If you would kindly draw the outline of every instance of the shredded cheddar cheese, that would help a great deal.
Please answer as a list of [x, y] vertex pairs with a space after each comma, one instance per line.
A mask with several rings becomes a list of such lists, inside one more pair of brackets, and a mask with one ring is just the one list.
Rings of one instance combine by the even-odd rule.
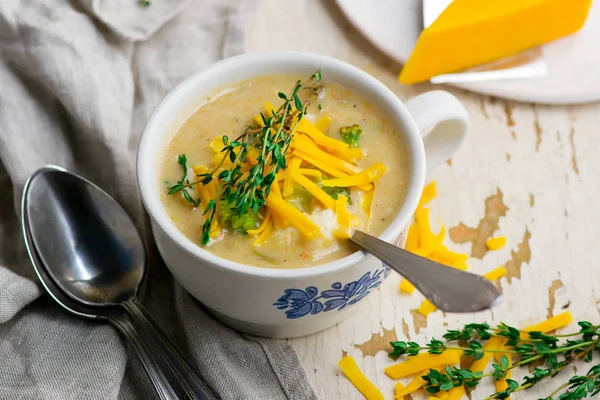
[[[568, 310], [547, 320], [524, 329], [525, 332], [529, 332], [538, 331], [544, 333], [548, 333], [569, 325], [573, 320], [571, 313]], [[525, 333], [521, 335], [524, 337]]]
[[[405, 247], [407, 251], [457, 269], [465, 271], [470, 267], [467, 262], [468, 255], [450, 250], [443, 243], [446, 233], [445, 225], [442, 222], [440, 231], [435, 236], [431, 230], [430, 223], [429, 209], [423, 207], [436, 197], [437, 191], [435, 182], [432, 182], [425, 186], [415, 213], [415, 223], [410, 226], [408, 232]], [[436, 310], [435, 306], [426, 299], [418, 309], [418, 312], [425, 316]], [[506, 274], [506, 268], [500, 267], [485, 275], [486, 279], [493, 280], [498, 279]], [[400, 292], [409, 294], [413, 292], [415, 288], [412, 284], [403, 278], [400, 285]], [[507, 240], [502, 237], [494, 238]]]
[[460, 387], [455, 387], [449, 390], [447, 400], [461, 400], [466, 397], [466, 392], [463, 386], [458, 386]]
[[361, 172], [355, 173], [349, 176], [337, 179], [325, 180], [322, 182], [323, 186], [332, 187], [349, 187], [365, 185], [369, 184], [374, 182], [386, 172], [388, 171], [384, 164], [379, 162]]
[[333, 152], [332, 154], [337, 157], [346, 161], [354, 163], [364, 157], [364, 153], [361, 149], [357, 148], [349, 148], [349, 149], [338, 151]]
[[418, 208], [421, 208], [435, 198], [437, 194], [436, 182], [432, 181], [431, 183], [424, 187], [418, 206]]
[[298, 124], [297, 131], [305, 134], [309, 136], [315, 143], [328, 149], [334, 151], [338, 151], [345, 150], [349, 148], [348, 144], [342, 141], [329, 137], [324, 134], [307, 120], [303, 117]]
[[352, 356], [348, 356], [339, 361], [339, 365], [343, 373], [354, 386], [364, 395], [367, 400], [384, 400], [384, 397], [377, 387], [369, 381], [359, 368]]
[[409, 358], [405, 361], [385, 368], [384, 372], [392, 379], [397, 379], [416, 374], [424, 370], [440, 367], [444, 367], [447, 365], [454, 365], [460, 363], [460, 356], [462, 352], [454, 350], [447, 350], [441, 354], [432, 354], [422, 353]]
[[503, 266], [501, 266], [485, 274], [486, 275], [483, 276], [489, 280], [496, 280], [502, 277], [507, 274], [507, 269]]
[[365, 192], [361, 204], [361, 208], [364, 213], [366, 217], [364, 229], [369, 230], [371, 221], [371, 217], [372, 207], [375, 191], [375, 187], [374, 184], [371, 190]]
[[346, 196], [340, 194], [335, 202], [336, 217], [338, 225], [338, 228], [334, 232], [334, 236], [338, 238], [344, 238], [348, 239], [352, 236], [351, 215], [347, 208], [348, 200]]
[[252, 230], [248, 230], [248, 232], [247, 233], [251, 235], [255, 235], [259, 234], [265, 230], [267, 226], [271, 221], [271, 218], [272, 214], [271, 210], [267, 210], [263, 219], [260, 226], [256, 229]]
[[284, 217], [293, 226], [302, 234], [309, 239], [315, 238], [321, 236], [321, 232], [319, 226], [314, 223], [309, 217], [288, 202], [277, 196], [269, 196], [266, 200], [267, 207]]
[[322, 180], [322, 173], [318, 170], [316, 169], [300, 168], [299, 167], [298, 171], [301, 175], [313, 177], [318, 179], [316, 180]]
[[487, 239], [485, 245], [486, 243], [486, 247], [490, 250], [497, 250], [505, 246], [507, 242], [507, 238], [503, 236], [498, 236], [500, 237], [495, 237]]
[[431, 396], [430, 395], [429, 400], [447, 400], [448, 398], [448, 392], [444, 391], [441, 391], [437, 393], [436, 396]]
[[410, 294], [410, 293], [414, 292], [415, 288], [414, 285], [407, 280], [406, 279], [402, 279], [400, 286], [400, 290], [404, 293]]
[[294, 176], [299, 169], [303, 159], [297, 157], [293, 157], [289, 162], [285, 171], [285, 178], [284, 185], [282, 194], [285, 198], [293, 194], [294, 188]]
[[332, 167], [347, 173], [357, 173], [362, 171], [362, 169], [351, 163], [336, 157], [320, 149], [314, 141], [306, 135], [299, 134], [294, 137], [292, 144], [293, 147], [306, 153], [311, 155], [316, 159]]
[[426, 374], [429, 371], [427, 370], [419, 372], [411, 382], [400, 390], [395, 392], [396, 399], [402, 399], [406, 396], [419, 390], [424, 386], [426, 382], [421, 376]]
[[418, 312], [420, 313], [426, 317], [431, 313], [437, 309], [435, 305], [428, 300], [427, 299], [422, 302], [422, 303], [420, 307], [418, 308]]
[[[256, 245], [260, 245], [264, 243], [272, 234], [275, 228], [274, 225], [274, 220], [271, 216], [267, 221], [265, 225], [265, 227], [260, 233], [254, 244]], [[273, 213], [269, 213], [270, 216]]]
[[307, 153], [297, 149], [295, 149], [293, 153], [296, 156], [302, 159], [308, 163], [323, 171], [329, 175], [336, 177], [343, 177], [349, 175], [345, 173], [318, 160]]
[[303, 187], [328, 208], [331, 209], [335, 209], [336, 203], [334, 199], [317, 185], [312, 181], [301, 174], [295, 173], [293, 177], [296, 183], [297, 183]]
[[406, 396], [399, 394], [403, 392], [404, 386], [402, 383], [398, 382], [395, 384], [394, 391], [394, 398], [397, 400], [404, 400]]
[[316, 121], [314, 125], [316, 129], [317, 129], [322, 132], [328, 131], [327, 130], [332, 120], [332, 119], [329, 115], [325, 115]]
[[416, 224], [412, 224], [409, 228], [408, 232], [405, 246], [406, 250], [413, 253], [417, 252], [419, 243], [418, 230], [418, 228]]

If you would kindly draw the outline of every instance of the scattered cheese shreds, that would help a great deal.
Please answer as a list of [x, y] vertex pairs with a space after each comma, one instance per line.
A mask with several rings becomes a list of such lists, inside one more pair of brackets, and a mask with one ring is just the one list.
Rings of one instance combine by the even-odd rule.
[[418, 206], [418, 208], [420, 208], [424, 205], [428, 203], [434, 198], [436, 197], [437, 193], [436, 183], [437, 182], [433, 181], [432, 182], [425, 186], [422, 193]]
[[[473, 362], [470, 369], [474, 372], [483, 372], [491, 360], [493, 356], [494, 352], [485, 352], [482, 358]], [[483, 349], [486, 350], [498, 350], [502, 348], [506, 340], [507, 339], [497, 336], [493, 336], [484, 344]]]
[[352, 236], [351, 215], [347, 208], [348, 200], [346, 196], [340, 194], [335, 201], [335, 205], [336, 217], [338, 225], [337, 229], [335, 229], [333, 233], [335, 237], [340, 238], [348, 239]]
[[396, 392], [396, 399], [400, 398], [401, 400], [405, 396], [415, 392], [420, 389], [425, 385], [426, 381], [421, 376], [424, 375], [430, 370], [426, 370], [420, 372], [412, 381], [401, 390]]
[[442, 245], [435, 249], [436, 256], [440, 258], [446, 264], [453, 264], [457, 261], [468, 261], [468, 255], [466, 254], [456, 252], [449, 250], [446, 246]]
[[422, 302], [422, 303], [418, 309], [419, 313], [426, 317], [431, 313], [437, 309], [436, 306], [427, 299]]
[[408, 294], [412, 293], [415, 289], [414, 285], [404, 278], [403, 278], [400, 285], [400, 290], [404, 293], [408, 293]]
[[464, 271], [468, 270], [469, 266], [466, 262], [461, 260], [458, 260], [451, 264], [451, 267]]
[[316, 159], [330, 166], [345, 172], [348, 173], [357, 173], [362, 171], [362, 169], [355, 165], [332, 155], [320, 149], [314, 141], [306, 135], [299, 134], [294, 136], [292, 143], [292, 146], [297, 149], [312, 155]]
[[[548, 333], [568, 325], [573, 321], [572, 314], [568, 311], [567, 311], [548, 319], [547, 320], [524, 329], [524, 331], [529, 332], [538, 331], [544, 333]], [[521, 337], [525, 336], [522, 333]]]
[[394, 391], [394, 398], [397, 400], [404, 400], [404, 395], [401, 395], [403, 388], [404, 390], [404, 386], [402, 383], [398, 382], [395, 384]]
[[490, 250], [496, 250], [500, 249], [506, 245], [507, 239], [507, 238], [503, 236], [500, 236], [496, 237], [490, 238], [486, 240], [486, 247]]
[[463, 386], [458, 386], [460, 387], [455, 387], [449, 390], [447, 400], [462, 400], [465, 396], [466, 398], [466, 392]]
[[220, 153], [224, 146], [223, 143], [223, 136], [218, 136], [209, 144], [209, 148], [215, 153]]
[[349, 162], [356, 163], [356, 162], [364, 157], [364, 153], [361, 149], [357, 148], [351, 148], [345, 150], [333, 152], [332, 154], [337, 157]]
[[277, 108], [273, 106], [273, 104], [267, 101], [265, 101], [264, 104], [265, 110], [266, 108], [265, 116], [268, 118], [272, 117], [277, 110]]
[[272, 220], [274, 224], [274, 230], [283, 229], [290, 225], [289, 221], [286, 220], [286, 218], [276, 212], [272, 212]]
[[322, 189], [312, 181], [303, 175], [295, 173], [293, 178], [297, 183], [303, 187], [322, 203], [328, 208], [335, 210], [336, 203], [334, 199]]
[[437, 395], [434, 396], [429, 396], [428, 400], [447, 400], [448, 398], [448, 392], [445, 391], [441, 391], [435, 394]]
[[435, 248], [434, 249], [442, 245], [443, 241], [445, 237], [446, 231], [445, 225], [442, 223], [441, 222], [441, 227], [439, 232], [435, 235], [434, 240], [434, 244]]
[[315, 169], [303, 168], [299, 168], [298, 171], [301, 175], [313, 177], [319, 179], [317, 180], [321, 180], [322, 178], [322, 174], [319, 170]]
[[349, 175], [341, 171], [326, 164], [306, 153], [297, 149], [295, 149], [293, 153], [296, 156], [313, 165], [319, 169], [330, 175], [334, 177], [344, 177]]
[[293, 226], [301, 232], [305, 236], [310, 239], [321, 236], [321, 232], [319, 226], [314, 223], [311, 219], [291, 204], [288, 202], [277, 196], [269, 196], [266, 200], [266, 205], [285, 218]]
[[316, 128], [322, 132], [328, 131], [327, 130], [332, 120], [332, 119], [329, 115], [325, 115], [322, 117], [314, 123], [315, 128]]
[[502, 277], [507, 274], [507, 269], [503, 266], [501, 266], [485, 274], [484, 277], [491, 281], [496, 280]]
[[259, 115], [261, 114], [258, 114], [253, 117], [253, 118], [256, 123], [261, 127], [263, 127], [265, 126], [261, 116]]
[[289, 162], [285, 171], [285, 177], [283, 191], [282, 196], [287, 197], [293, 194], [294, 188], [294, 175], [298, 170], [302, 161], [302, 159], [298, 157], [293, 157]]
[[[483, 372], [493, 356], [494, 352], [485, 352], [482, 358], [473, 362], [470, 368], [472, 372]], [[497, 336], [493, 336], [484, 344], [483, 349], [486, 350], [497, 350], [503, 347], [506, 339]], [[463, 386], [451, 388], [448, 394], [448, 400], [459, 400], [463, 398], [466, 394], [465, 390]]]
[[414, 253], [418, 248], [419, 244], [418, 227], [416, 224], [412, 224], [409, 228], [406, 241], [405, 248], [407, 251], [412, 252]]
[[419, 241], [419, 249], [424, 256], [429, 256], [433, 250], [434, 241], [434, 237], [431, 231], [429, 221], [429, 208], [418, 208], [415, 213], [415, 217], [416, 223], [418, 227]]
[[355, 173], [349, 176], [341, 178], [326, 180], [322, 181], [323, 186], [332, 187], [348, 187], [365, 185], [374, 182], [384, 174], [387, 172], [387, 167], [382, 163], [378, 162], [361, 172]]
[[344, 150], [349, 148], [348, 144], [344, 142], [330, 137], [324, 134], [307, 120], [304, 118], [299, 121], [296, 131], [304, 133], [310, 137], [317, 144], [331, 150], [336, 151]]
[[272, 234], [274, 230], [274, 220], [271, 216], [266, 224], [265, 228], [262, 231], [259, 235], [254, 244], [256, 245], [260, 245], [266, 241]]
[[424, 353], [409, 358], [405, 361], [385, 368], [384, 372], [392, 379], [397, 379], [415, 374], [427, 369], [441, 367], [448, 365], [453, 365], [458, 364], [460, 360], [460, 356], [462, 352], [453, 350], [446, 350], [443, 354], [435, 355]]
[[259, 234], [264, 231], [267, 226], [270, 222], [272, 212], [268, 208], [263, 219], [260, 226], [256, 229], [252, 230], [248, 230], [247, 233], [251, 235], [255, 235]]
[[435, 396], [431, 396], [430, 395], [429, 400], [447, 400], [448, 398], [448, 392], [444, 391], [437, 392]]
[[369, 230], [371, 222], [371, 214], [372, 206], [375, 190], [375, 186], [374, 184], [371, 190], [365, 192], [361, 203], [361, 207], [366, 216], [365, 224], [364, 228], [367, 232]]
[[270, 189], [269, 197], [273, 197], [272, 196], [279, 198], [282, 198], [282, 195], [280, 187], [277, 181], [275, 181], [271, 184]]
[[383, 394], [369, 381], [359, 368], [352, 356], [348, 356], [339, 361], [339, 365], [345, 375], [352, 384], [364, 395], [367, 400], [383, 400], [384, 398]]

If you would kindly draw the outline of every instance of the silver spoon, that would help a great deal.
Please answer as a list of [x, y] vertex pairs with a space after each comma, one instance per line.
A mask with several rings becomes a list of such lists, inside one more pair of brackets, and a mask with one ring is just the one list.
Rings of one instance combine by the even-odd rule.
[[132, 344], [161, 400], [176, 400], [177, 397], [172, 387], [161, 370], [157, 366], [151, 354], [151, 350], [140, 337], [129, 320], [121, 310], [115, 307], [90, 307], [73, 300], [64, 294], [48, 274], [35, 249], [31, 236], [28, 220], [27, 194], [30, 180], [24, 186], [21, 208], [21, 222], [25, 243], [33, 268], [45, 289], [56, 302], [66, 310], [81, 317], [109, 322]]
[[186, 359], [170, 341], [139, 302], [136, 296], [145, 273], [146, 261], [143, 243], [132, 221], [123, 208], [103, 190], [78, 175], [62, 170], [44, 168], [34, 173], [29, 181], [29, 187], [25, 195], [28, 222], [35, 247], [50, 276], [65, 293], [74, 300], [90, 306], [101, 307], [123, 307], [130, 315], [135, 325], [140, 326], [153, 342], [190, 398], [211, 400], [217, 397], [200, 378]]
[[410, 282], [429, 300], [439, 309], [446, 312], [464, 313], [486, 310], [502, 302], [502, 295], [493, 283], [484, 277], [455, 269], [421, 257], [360, 231], [355, 231], [350, 240], [365, 251], [375, 256]]

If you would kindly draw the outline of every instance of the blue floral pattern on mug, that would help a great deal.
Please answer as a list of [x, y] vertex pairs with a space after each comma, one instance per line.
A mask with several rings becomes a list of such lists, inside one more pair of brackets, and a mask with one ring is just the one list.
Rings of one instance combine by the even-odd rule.
[[334, 310], [341, 310], [347, 306], [356, 303], [368, 295], [372, 289], [379, 287], [383, 281], [390, 273], [390, 269], [385, 264], [383, 269], [365, 273], [359, 280], [348, 283], [342, 286], [341, 282], [336, 282], [331, 285], [331, 289], [320, 291], [312, 285], [304, 289], [289, 288], [284, 290], [284, 294], [273, 304], [277, 309], [284, 310], [288, 319], [295, 319], [303, 317], [307, 315], [313, 315]]

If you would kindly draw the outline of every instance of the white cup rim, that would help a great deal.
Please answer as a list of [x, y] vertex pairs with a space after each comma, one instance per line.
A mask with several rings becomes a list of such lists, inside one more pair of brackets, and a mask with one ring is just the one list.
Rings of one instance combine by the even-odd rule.
[[[222, 258], [195, 244], [178, 229], [167, 213], [159, 197], [159, 183], [158, 174], [162, 157], [156, 157], [157, 153], [162, 156], [164, 145], [164, 137], [169, 125], [173, 125], [173, 115], [182, 111], [176, 105], [188, 91], [196, 85], [244, 66], [258, 63], [265, 72], [254, 76], [262, 76], [279, 73], [271, 70], [286, 69], [285, 65], [292, 66], [319, 68], [323, 70], [326, 82], [328, 71], [360, 84], [365, 89], [356, 91], [376, 99], [389, 108], [386, 117], [391, 121], [401, 121], [401, 126], [396, 126], [404, 136], [402, 140], [409, 160], [408, 173], [408, 188], [403, 204], [393, 220], [378, 238], [392, 243], [401, 233], [408, 223], [418, 204], [425, 180], [425, 153], [421, 135], [416, 124], [404, 105], [393, 92], [382, 83], [364, 71], [340, 60], [312, 53], [289, 51], [249, 53], [222, 60], [190, 76], [169, 92], [152, 113], [142, 133], [137, 152], [137, 181], [142, 200], [151, 218], [165, 234], [171, 238], [179, 247], [194, 258], [235, 273], [268, 279], [290, 279], [323, 276], [342, 271], [362, 262], [368, 255], [362, 250], [340, 259], [323, 264], [304, 268], [285, 269], [250, 266]], [[208, 94], [215, 89], [211, 89], [197, 93], [198, 101]], [[228, 84], [233, 84], [247, 78], [243, 77], [239, 78], [233, 77]]]

